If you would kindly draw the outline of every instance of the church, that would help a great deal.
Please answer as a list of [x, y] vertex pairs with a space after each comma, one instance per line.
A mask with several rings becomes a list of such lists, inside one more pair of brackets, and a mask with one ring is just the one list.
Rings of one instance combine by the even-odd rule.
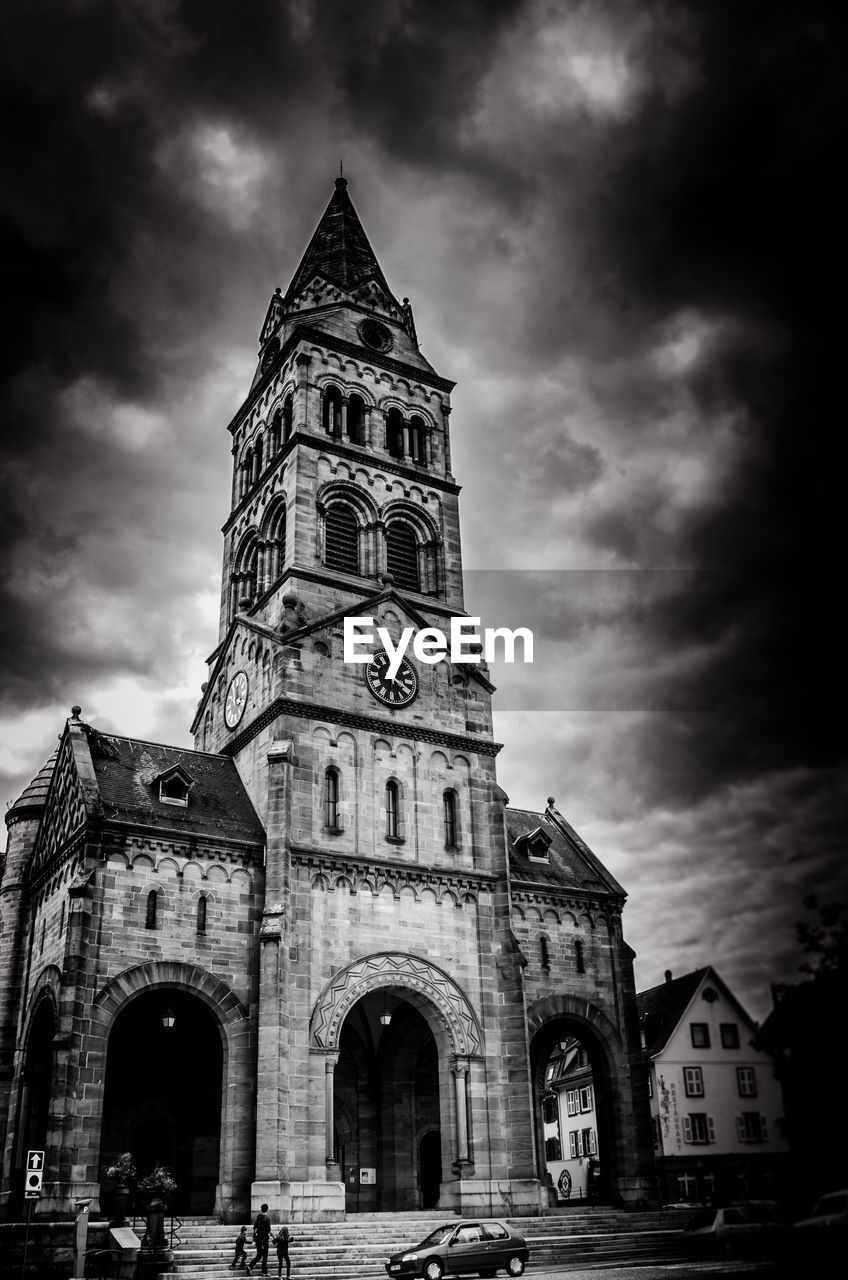
[[359, 665], [343, 660], [344, 621], [367, 616], [396, 639], [406, 627], [448, 629], [465, 612], [457, 484], [451, 465], [451, 383], [421, 354], [409, 300], [392, 294], [341, 176], [286, 292], [275, 290], [261, 329], [257, 366], [245, 400], [229, 422], [233, 462], [231, 508], [225, 520], [219, 632], [193, 724], [194, 750], [103, 733], [74, 706], [53, 755], [7, 812], [8, 839], [0, 892], [0, 1213], [21, 1215], [27, 1151], [45, 1151], [40, 1216], [68, 1215], [79, 1197], [105, 1204], [108, 1166], [129, 1150], [140, 1173], [164, 1163], [176, 1179], [175, 1211], [241, 1221], [265, 1202], [276, 1220], [331, 1220], [362, 1212], [427, 1209], [485, 1215], [536, 1215], [557, 1198], [546, 1158], [545, 1100], [548, 1065], [565, 1044], [580, 1043], [592, 1072], [599, 1198], [624, 1206], [655, 1205], [657, 1184], [630, 949], [621, 932], [626, 894], [550, 800], [538, 813], [512, 808], [497, 781], [491, 682], [486, 664], [422, 663], [408, 654], [391, 679], [384, 649]]

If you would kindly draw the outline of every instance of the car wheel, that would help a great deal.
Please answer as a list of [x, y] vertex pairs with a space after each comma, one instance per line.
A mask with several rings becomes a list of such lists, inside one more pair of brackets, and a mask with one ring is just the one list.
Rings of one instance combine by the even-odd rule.
[[431, 1258], [424, 1265], [423, 1273], [426, 1280], [441, 1280], [443, 1273], [443, 1264], [436, 1258]]
[[512, 1277], [519, 1277], [524, 1273], [525, 1267], [525, 1263], [518, 1255], [512, 1254], [506, 1260], [505, 1268], [508, 1275]]

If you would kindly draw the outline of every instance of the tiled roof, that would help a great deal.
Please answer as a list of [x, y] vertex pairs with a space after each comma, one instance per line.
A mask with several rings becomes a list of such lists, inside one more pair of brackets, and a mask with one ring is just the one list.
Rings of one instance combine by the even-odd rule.
[[49, 759], [42, 767], [16, 800], [10, 807], [9, 812], [18, 811], [26, 809], [43, 809], [58, 753], [58, 746]]
[[[265, 833], [232, 760], [226, 757], [101, 733], [88, 727], [87, 736], [104, 815], [153, 827], [185, 829], [187, 833], [265, 844]], [[159, 799], [158, 777], [178, 765], [193, 778], [187, 807], [166, 804]]]
[[316, 275], [320, 275], [350, 291], [358, 282], [375, 278], [391, 297], [391, 293], [347, 191], [347, 181], [342, 177], [335, 182], [335, 190], [294, 275], [286, 296], [291, 297], [301, 291]]
[[683, 1016], [685, 1011], [703, 979], [711, 971], [708, 965], [676, 979], [668, 980], [637, 995], [637, 1006], [645, 1037], [645, 1048], [648, 1053], [653, 1054], [662, 1050]]
[[[513, 879], [592, 892], [624, 894], [623, 890], [571, 827], [558, 814], [556, 822], [548, 813], [539, 813], [510, 807], [505, 810], [509, 840], [510, 873]], [[538, 829], [545, 833], [551, 840], [545, 860], [531, 860], [520, 843], [521, 837], [529, 835]]]

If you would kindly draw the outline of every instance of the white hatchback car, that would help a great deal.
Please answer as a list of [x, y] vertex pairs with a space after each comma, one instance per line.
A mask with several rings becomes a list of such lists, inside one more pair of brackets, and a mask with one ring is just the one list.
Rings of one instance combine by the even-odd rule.
[[795, 1223], [796, 1229], [831, 1228], [838, 1227], [845, 1228], [848, 1224], [848, 1188], [829, 1192], [818, 1199], [809, 1215]]

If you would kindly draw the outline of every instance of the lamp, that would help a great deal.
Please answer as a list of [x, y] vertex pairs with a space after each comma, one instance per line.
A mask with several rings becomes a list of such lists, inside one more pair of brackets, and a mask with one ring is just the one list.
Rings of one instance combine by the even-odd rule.
[[175, 1015], [171, 1006], [167, 1005], [162, 1015], [162, 1025], [164, 1029], [168, 1030], [172, 1029], [175, 1023]]
[[380, 1023], [387, 1028], [390, 1024], [392, 1019], [392, 1015], [388, 1008], [386, 995], [384, 992], [384, 1004], [383, 1009], [379, 1016]]

